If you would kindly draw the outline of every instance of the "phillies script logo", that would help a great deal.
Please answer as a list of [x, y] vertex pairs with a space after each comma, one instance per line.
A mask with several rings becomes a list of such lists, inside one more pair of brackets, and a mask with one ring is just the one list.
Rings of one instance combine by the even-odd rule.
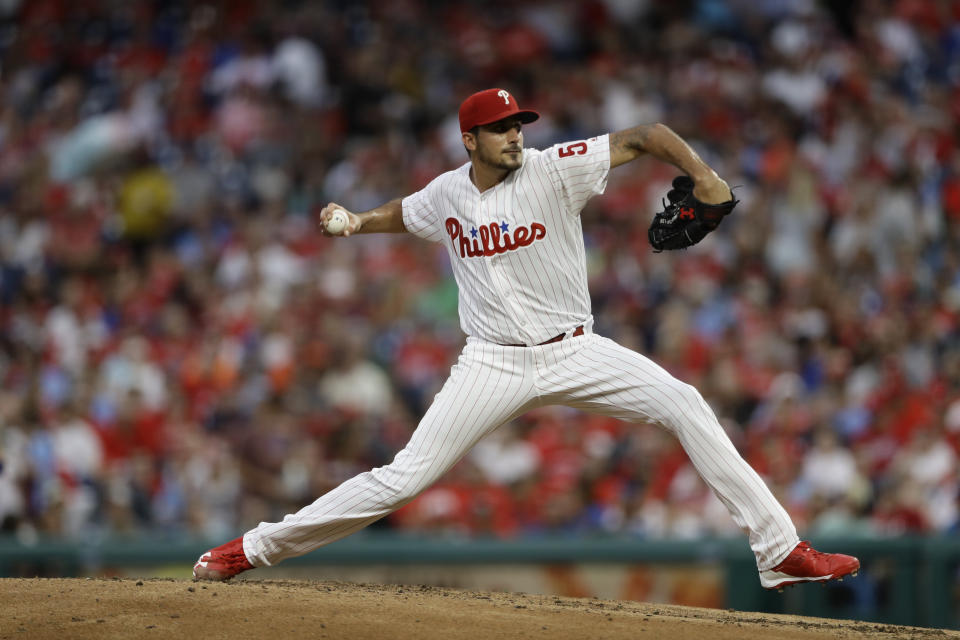
[[535, 221], [528, 226], [517, 226], [511, 230], [508, 222], [494, 223], [471, 228], [468, 233], [465, 233], [460, 221], [452, 217], [445, 220], [446, 231], [454, 243], [454, 248], [458, 247], [461, 258], [486, 256], [488, 257], [519, 249], [545, 237], [547, 228], [542, 224]]

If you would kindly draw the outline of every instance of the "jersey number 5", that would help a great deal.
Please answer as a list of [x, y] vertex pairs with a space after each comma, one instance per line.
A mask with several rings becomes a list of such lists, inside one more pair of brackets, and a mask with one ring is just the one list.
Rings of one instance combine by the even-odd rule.
[[582, 155], [586, 153], [587, 149], [587, 144], [584, 142], [579, 142], [568, 145], [566, 148], [558, 148], [558, 157], [563, 158], [575, 155]]

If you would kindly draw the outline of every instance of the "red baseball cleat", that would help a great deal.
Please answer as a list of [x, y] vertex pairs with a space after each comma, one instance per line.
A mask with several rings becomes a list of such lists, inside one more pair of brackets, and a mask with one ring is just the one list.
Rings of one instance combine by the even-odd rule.
[[841, 581], [846, 574], [856, 576], [861, 564], [858, 559], [849, 555], [823, 553], [813, 549], [807, 541], [801, 541], [787, 557], [773, 569], [760, 572], [761, 585], [767, 589], [777, 589], [782, 591], [783, 587], [805, 582], [825, 582], [835, 579]]
[[208, 551], [201, 555], [193, 568], [193, 578], [198, 579], [216, 581], [225, 581], [242, 572], [254, 568], [245, 555], [243, 548], [243, 536]]

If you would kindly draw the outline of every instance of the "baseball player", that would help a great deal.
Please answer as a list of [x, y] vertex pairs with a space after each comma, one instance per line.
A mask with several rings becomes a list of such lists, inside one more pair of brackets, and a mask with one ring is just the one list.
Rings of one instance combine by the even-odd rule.
[[[443, 476], [476, 442], [497, 427], [536, 407], [560, 404], [636, 423], [655, 423], [676, 435], [697, 470], [749, 536], [763, 587], [775, 590], [794, 583], [838, 579], [859, 570], [859, 560], [848, 555], [820, 553], [799, 539], [791, 519], [754, 470], [740, 456], [697, 389], [678, 380], [649, 359], [593, 332], [580, 213], [588, 199], [604, 191], [609, 170], [647, 153], [682, 170], [695, 202], [707, 206], [734, 202], [728, 185], [674, 132], [662, 124], [646, 125], [540, 150], [523, 148], [523, 126], [538, 120], [538, 112], [521, 109], [508, 91], [494, 87], [470, 96], [460, 105], [459, 122], [469, 162], [434, 179], [422, 190], [363, 213], [354, 213], [333, 202], [320, 212], [326, 234], [348, 237], [358, 233], [407, 232], [446, 246], [459, 290], [459, 315], [467, 341], [450, 375], [408, 442], [390, 464], [357, 475], [280, 522], [264, 522], [238, 538], [204, 553], [194, 566], [194, 578], [222, 581], [248, 569], [273, 565], [343, 538], [405, 505]], [[686, 196], [675, 188], [670, 201]]]

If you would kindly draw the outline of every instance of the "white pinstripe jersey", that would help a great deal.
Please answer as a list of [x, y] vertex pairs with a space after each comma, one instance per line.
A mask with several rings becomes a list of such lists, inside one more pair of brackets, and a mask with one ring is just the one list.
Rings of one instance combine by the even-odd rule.
[[509, 173], [505, 180], [481, 193], [470, 179], [470, 163], [440, 175], [421, 190], [402, 200], [403, 223], [409, 232], [428, 240], [446, 244], [459, 290], [459, 312], [462, 330], [468, 335], [499, 344], [537, 344], [592, 320], [580, 212], [589, 198], [604, 191], [610, 167], [608, 135], [578, 141], [562, 143], [545, 150], [524, 149], [522, 167]]

